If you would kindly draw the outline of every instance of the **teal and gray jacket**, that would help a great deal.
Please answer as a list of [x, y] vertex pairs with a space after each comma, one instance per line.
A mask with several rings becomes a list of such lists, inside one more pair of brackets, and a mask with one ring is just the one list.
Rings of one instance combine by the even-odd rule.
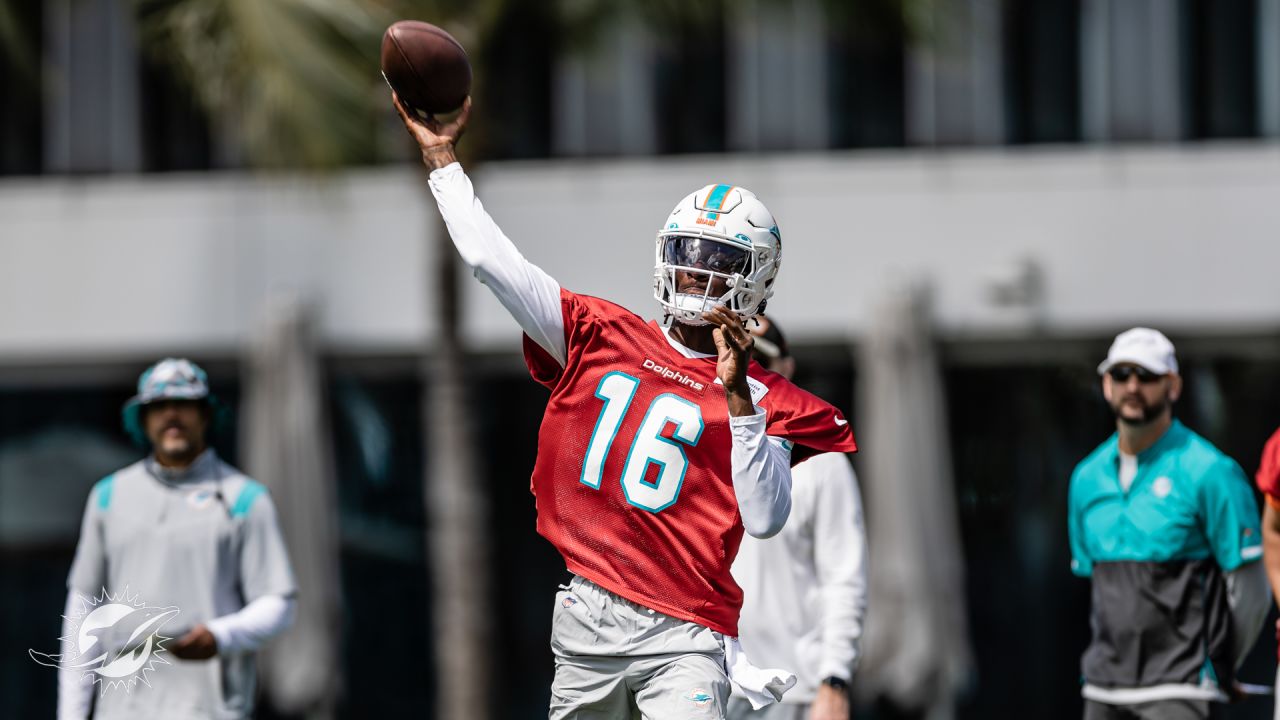
[[1100, 688], [1142, 688], [1175, 684], [1225, 687], [1233, 680], [1235, 651], [1225, 574], [1261, 557], [1262, 549], [1257, 507], [1249, 483], [1238, 464], [1176, 419], [1167, 433], [1149, 449], [1138, 455], [1138, 472], [1127, 492], [1120, 487], [1118, 437], [1113, 435], [1075, 468], [1069, 488], [1069, 528], [1073, 573], [1092, 579], [1092, 640], [1081, 661], [1085, 683]]

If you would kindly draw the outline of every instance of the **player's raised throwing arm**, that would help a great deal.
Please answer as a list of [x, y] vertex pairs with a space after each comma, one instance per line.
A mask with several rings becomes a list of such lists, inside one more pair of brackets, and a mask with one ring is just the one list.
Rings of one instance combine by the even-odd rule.
[[410, 114], [393, 93], [393, 102], [406, 127], [421, 149], [424, 164], [431, 170], [430, 185], [457, 251], [478, 279], [490, 289], [516, 320], [526, 334], [562, 365], [566, 363], [563, 314], [558, 283], [541, 269], [526, 260], [486, 212], [474, 192], [472, 185], [455, 156], [454, 147], [465, 129], [472, 104], [468, 97], [459, 116], [446, 123], [433, 118], [422, 120]]

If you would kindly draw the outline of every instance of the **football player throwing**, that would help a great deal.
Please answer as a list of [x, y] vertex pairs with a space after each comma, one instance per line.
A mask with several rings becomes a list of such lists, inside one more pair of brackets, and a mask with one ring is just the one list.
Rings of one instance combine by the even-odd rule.
[[815, 454], [856, 450], [849, 424], [835, 408], [750, 360], [752, 340], [743, 324], [760, 313], [771, 296], [781, 257], [781, 236], [774, 218], [751, 191], [727, 184], [711, 184], [682, 198], [656, 235], [654, 293], [663, 310], [664, 324], [646, 320], [613, 302], [564, 289], [545, 272], [525, 259], [483, 208], [453, 152], [470, 114], [470, 100], [454, 120], [421, 119], [392, 99], [431, 172], [429, 183], [459, 255], [522, 327], [525, 360], [533, 378], [550, 389], [531, 484], [538, 508], [537, 530], [560, 551], [573, 578], [556, 597], [551, 641], [556, 663], [549, 717], [626, 717], [699, 718], [723, 716], [732, 681], [761, 706], [776, 699], [796, 680], [786, 672], [755, 669], [746, 661], [736, 640], [742, 593], [729, 572], [743, 533], [766, 538], [780, 531], [790, 511], [791, 465]]

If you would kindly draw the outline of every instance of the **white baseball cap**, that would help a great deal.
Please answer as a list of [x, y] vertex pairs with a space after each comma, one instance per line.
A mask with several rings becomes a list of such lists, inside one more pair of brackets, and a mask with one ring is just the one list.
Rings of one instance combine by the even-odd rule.
[[1154, 329], [1138, 327], [1126, 331], [1118, 335], [1113, 342], [1106, 358], [1098, 367], [1098, 375], [1104, 374], [1114, 366], [1123, 363], [1131, 363], [1142, 367], [1151, 372], [1161, 375], [1179, 372], [1173, 344], [1165, 335]]

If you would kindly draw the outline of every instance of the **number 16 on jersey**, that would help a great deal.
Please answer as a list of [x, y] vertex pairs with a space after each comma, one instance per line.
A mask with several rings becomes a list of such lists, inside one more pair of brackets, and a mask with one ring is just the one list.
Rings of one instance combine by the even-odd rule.
[[[652, 512], [658, 512], [674, 504], [678, 498], [688, 466], [688, 460], [683, 446], [696, 447], [705, 426], [699, 406], [674, 394], [665, 393], [655, 397], [648, 407], [627, 453], [621, 480], [624, 496], [631, 505]], [[640, 380], [628, 374], [615, 371], [604, 375], [594, 394], [603, 404], [589, 443], [580, 480], [583, 484], [598, 490], [601, 485], [605, 461], [634, 399]], [[651, 464], [658, 468], [655, 480], [651, 483], [645, 479]], [[663, 432], [669, 423], [675, 425], [671, 438], [664, 437]]]

